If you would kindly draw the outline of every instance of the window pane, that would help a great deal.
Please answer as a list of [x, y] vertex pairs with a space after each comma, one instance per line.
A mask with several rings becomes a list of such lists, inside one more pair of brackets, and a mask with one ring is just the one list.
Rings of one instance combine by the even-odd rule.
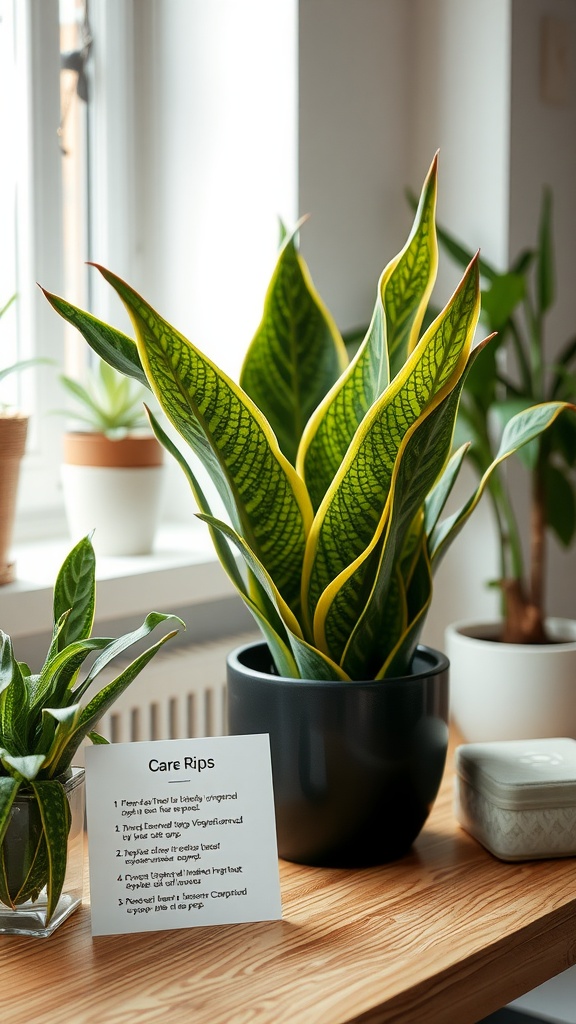
[[[13, 101], [16, 91], [13, 10], [12, 0], [0, 0], [0, 128], [3, 140], [2, 155], [0, 162], [0, 271], [0, 310], [16, 291], [16, 244], [15, 221], [16, 181], [16, 106]], [[19, 356], [17, 345], [17, 306], [13, 303], [0, 320], [0, 368], [12, 364]], [[18, 375], [9, 375], [0, 385], [0, 402], [15, 403], [18, 397]]]
[[[88, 107], [86, 100], [87, 81], [85, 74], [85, 64], [89, 56], [90, 42], [85, 0], [59, 0], [61, 69], [60, 78], [61, 119], [59, 137], [62, 159], [64, 293], [76, 303], [84, 306], [88, 306], [85, 263], [89, 257], [87, 217], [87, 129]], [[73, 376], [80, 376], [87, 357], [86, 345], [82, 344], [77, 331], [67, 325], [65, 336], [65, 359], [66, 371]]]

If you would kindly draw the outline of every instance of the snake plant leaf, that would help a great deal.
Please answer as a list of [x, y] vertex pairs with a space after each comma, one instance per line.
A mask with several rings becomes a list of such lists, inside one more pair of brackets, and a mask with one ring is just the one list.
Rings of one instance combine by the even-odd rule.
[[43, 737], [47, 742], [48, 753], [45, 758], [44, 768], [51, 774], [60, 774], [51, 772], [52, 764], [59, 761], [61, 753], [68, 745], [76, 730], [82, 710], [81, 705], [77, 703], [64, 708], [43, 708], [42, 712], [43, 728]]
[[477, 261], [473, 261], [443, 312], [425, 333], [401, 371], [370, 410], [359, 428], [337, 475], [326, 495], [315, 518], [308, 540], [303, 572], [303, 594], [307, 597], [303, 612], [312, 622], [318, 600], [327, 587], [367, 549], [381, 523], [389, 497], [394, 465], [404, 438], [427, 408], [438, 405], [456, 384], [465, 369], [479, 312], [479, 289]]
[[[430, 406], [408, 431], [400, 448], [392, 477], [389, 502], [384, 510], [378, 529], [366, 552], [344, 573], [327, 588], [318, 603], [314, 622], [316, 642], [320, 645], [320, 633], [324, 634], [326, 647], [352, 678], [357, 678], [363, 667], [375, 675], [397, 644], [407, 625], [406, 590], [401, 575], [403, 555], [411, 527], [429, 492], [449, 458], [460, 395], [466, 376], [462, 374], [453, 390], [437, 405]], [[374, 572], [372, 550], [377, 545], [378, 561]], [[366, 665], [366, 650], [371, 650], [371, 663]], [[372, 569], [367, 579], [365, 567], [371, 563]]]
[[13, 676], [15, 661], [11, 639], [7, 634], [0, 630], [0, 710], [2, 706], [2, 694], [10, 684]]
[[7, 877], [3, 843], [4, 838], [11, 820], [12, 806], [20, 786], [20, 780], [10, 776], [1, 776], [0, 781], [0, 900], [7, 906], [14, 906]]
[[[299, 674], [297, 665], [289, 646], [287, 630], [280, 618], [271, 592], [275, 592], [273, 584], [270, 591], [261, 583], [261, 591], [253, 597], [245, 590], [241, 591], [242, 599], [258, 623], [268, 645], [272, 659], [280, 675], [297, 678]], [[251, 554], [242, 540], [227, 524], [219, 522], [219, 526], [223, 533], [230, 531], [237, 541], [238, 546], [248, 563], [252, 566], [250, 571], [256, 571], [250, 558]], [[212, 531], [218, 532], [218, 528], [208, 516], [205, 520], [209, 525]], [[260, 566], [261, 572], [265, 575], [265, 570]]]
[[390, 363], [390, 375], [393, 379], [404, 365], [408, 354], [414, 349], [418, 341], [424, 317], [436, 278], [438, 262], [438, 250], [435, 225], [438, 159], [436, 154], [424, 183], [411, 232], [405, 246], [384, 272], [380, 284], [380, 288], [385, 314], [387, 345]]
[[65, 878], [67, 859], [67, 841], [70, 828], [71, 818], [67, 797], [64, 788], [58, 780], [38, 780], [31, 783], [38, 805], [41, 816], [48, 856], [46, 924], [50, 921], [59, 901]]
[[432, 598], [432, 572], [426, 545], [422, 543], [414, 570], [406, 587], [405, 596], [407, 625], [381, 667], [375, 674], [376, 679], [397, 678], [410, 673], [414, 655]]
[[88, 734], [88, 737], [93, 745], [109, 745], [109, 741], [98, 733], [94, 731], [90, 731]]
[[41, 289], [51, 305], [63, 318], [80, 332], [88, 343], [99, 356], [120, 372], [135, 379], [149, 389], [150, 387], [142, 366], [136, 345], [133, 339], [66, 300], [44, 289]]
[[50, 752], [50, 776], [56, 778], [69, 766], [73, 755], [80, 744], [93, 728], [101, 717], [130, 684], [167, 641], [177, 634], [176, 630], [166, 634], [153, 645], [141, 654], [131, 663], [114, 679], [100, 690], [88, 703], [82, 710], [77, 720], [74, 730], [71, 734], [64, 748], [58, 751], [56, 757]]
[[2, 692], [0, 696], [0, 742], [16, 755], [26, 754], [28, 738], [28, 692], [27, 687], [18, 664], [12, 654], [12, 677], [10, 683]]
[[197, 518], [207, 523], [214, 529], [228, 538], [239, 550], [251, 572], [258, 580], [267, 593], [276, 610], [278, 621], [283, 623], [298, 635], [302, 635], [298, 620], [282, 597], [265, 568], [242, 538], [227, 524], [210, 515], [198, 514]]
[[11, 808], [21, 783], [20, 779], [10, 776], [0, 776], [0, 847], [11, 817]]
[[275, 433], [283, 454], [294, 465], [302, 432], [310, 416], [341, 374], [348, 362], [346, 348], [336, 325], [313, 286], [307, 266], [297, 249], [295, 235], [285, 238], [265, 299], [263, 317], [246, 354], [240, 377], [240, 384], [266, 417]]
[[[187, 480], [197, 505], [201, 512], [209, 516], [213, 515], [212, 511], [196, 476], [183, 454], [166, 432], [149, 408], [145, 407], [151, 426], [156, 437], [181, 468]], [[244, 599], [248, 596], [243, 579], [229, 546], [218, 531], [214, 531], [209, 527], [212, 541], [220, 562], [231, 580]]]
[[30, 781], [36, 778], [38, 773], [45, 763], [46, 759], [44, 754], [31, 754], [19, 756], [14, 756], [9, 753], [5, 752], [1, 756], [2, 763], [8, 770], [16, 773], [16, 777], [20, 777], [23, 780]]
[[434, 224], [437, 188], [437, 158], [435, 158], [425, 181], [411, 233], [404, 248], [388, 265], [381, 276], [373, 316], [366, 336], [351, 364], [311, 418], [305, 430], [297, 460], [297, 467], [307, 486], [313, 505], [317, 509], [340, 467], [350, 443], [361, 421], [405, 362], [407, 354], [415, 345], [436, 275], [438, 258]]
[[74, 641], [86, 639], [90, 636], [94, 620], [95, 604], [95, 577], [96, 569], [95, 554], [89, 538], [85, 537], [77, 543], [66, 557], [58, 574], [54, 586], [53, 607], [54, 621], [57, 622], [64, 613], [69, 612], [65, 625], [57, 638], [59, 651]]
[[13, 896], [13, 902], [15, 906], [19, 905], [29, 900], [36, 901], [46, 883], [49, 867], [48, 851], [44, 831], [39, 831], [36, 843], [31, 835], [26, 851], [27, 859], [22, 865], [18, 880], [20, 886]]
[[444, 471], [427, 497], [425, 503], [425, 526], [426, 534], [430, 535], [436, 527], [457, 479], [465, 457], [469, 450], [470, 444], [469, 442], [460, 446], [452, 455]]
[[[283, 601], [270, 577], [243, 540], [225, 523], [206, 516], [199, 517], [227, 536], [237, 547], [243, 556], [250, 570], [261, 586], [267, 596], [272, 615], [263, 623], [261, 614], [256, 615], [267, 639], [271, 626], [274, 627], [271, 650], [277, 668], [281, 675], [296, 678], [309, 678], [330, 680], [347, 678], [338, 666], [320, 652], [309, 645], [302, 636], [300, 625], [289, 608]], [[289, 645], [288, 649], [284, 639], [278, 644], [280, 631], [287, 637]]]
[[[75, 687], [73, 693], [76, 701], [87, 691], [100, 672], [114, 659], [151, 633], [157, 626], [164, 622], [171, 621], [176, 622], [185, 630], [185, 623], [177, 615], [155, 612], [150, 612], [140, 627], [112, 641], [106, 640], [103, 651], [94, 662], [82, 683]], [[167, 635], [164, 639], [175, 635], [177, 630]]]
[[307, 534], [312, 516], [308, 495], [294, 468], [282, 454], [268, 422], [249, 397], [213, 363], [165, 321], [126, 284], [101, 267], [102, 273], [123, 300], [134, 324], [140, 356], [151, 385], [166, 415], [203, 463], [217, 487], [235, 527], [263, 563], [290, 607], [297, 613], [300, 599], [300, 573]]
[[576, 412], [576, 406], [563, 402], [546, 402], [532, 407], [514, 416], [505, 427], [496, 457], [486, 470], [473, 494], [461, 508], [439, 524], [429, 539], [429, 549], [432, 566], [434, 571], [446, 551], [460, 531], [477, 505], [491, 476], [502, 462], [525, 444], [535, 439], [552, 424], [563, 411], [568, 410]]
[[70, 644], [61, 651], [46, 660], [29, 698], [29, 710], [32, 712], [44, 706], [48, 700], [59, 706], [68, 704], [71, 694], [71, 687], [77, 675], [79, 669], [91, 653], [107, 649], [113, 641], [111, 638], [92, 638]]
[[291, 668], [295, 673], [296, 667], [291, 657], [283, 624], [278, 620], [272, 626], [272, 619], [277, 614], [271, 603], [265, 608], [262, 593], [258, 603], [250, 594], [231, 550], [223, 533], [211, 525], [212, 512], [199, 483], [184, 455], [162, 428], [155, 416], [147, 409], [152, 428], [158, 440], [175, 459], [182, 469], [187, 479], [197, 505], [205, 517], [217, 555], [226, 573], [260, 626], [269, 645], [279, 671], [286, 673]]

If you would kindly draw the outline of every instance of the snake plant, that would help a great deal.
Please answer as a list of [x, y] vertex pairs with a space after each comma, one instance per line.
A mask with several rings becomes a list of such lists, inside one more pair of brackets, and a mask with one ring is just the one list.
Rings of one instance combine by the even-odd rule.
[[[435, 157], [424, 184], [411, 232], [403, 249], [386, 266], [379, 280], [371, 324], [353, 360], [348, 364], [341, 336], [316, 292], [293, 235], [285, 237], [266, 297], [262, 321], [247, 352], [239, 385], [157, 313], [140, 295], [107, 269], [98, 268], [126, 305], [136, 334], [134, 340], [55, 295], [44, 293], [57, 311], [79, 329], [93, 349], [116, 368], [148, 386], [187, 446], [206, 467], [222, 498], [230, 521], [215, 518], [184, 451], [171, 440], [156, 417], [150, 416], [155, 433], [183, 468], [223, 565], [263, 631], [277, 670], [287, 677], [344, 680], [378, 679], [407, 674], [432, 596], [432, 576], [446, 550], [476, 506], [495, 466], [551, 424], [565, 406], [559, 401], [524, 410], [508, 423], [497, 455], [465, 505], [442, 518], [467, 447], [451, 452], [455, 420], [465, 378], [486, 342], [473, 344], [480, 308], [478, 260], [475, 256], [442, 312], [422, 334], [421, 329], [437, 270], [436, 227], [437, 161]], [[223, 294], [222, 330], [233, 311], [227, 308]]]
[[[0, 630], [0, 902], [11, 908], [36, 899], [46, 887], [46, 925], [55, 912], [65, 879], [70, 813], [64, 786], [74, 754], [87, 735], [95, 742], [107, 742], [93, 731], [98, 720], [177, 630], [168, 633], [140, 654], [111, 681], [83, 703], [83, 699], [100, 673], [116, 658], [166, 620], [182, 621], [169, 614], [151, 612], [138, 629], [116, 639], [91, 637], [95, 606], [95, 557], [90, 537], [83, 538], [68, 555], [57, 576], [53, 597], [54, 626], [47, 657], [39, 673], [34, 675], [26, 664], [15, 659], [11, 638]], [[25, 795], [35, 804], [34, 823], [17, 860], [9, 855], [13, 801]], [[91, 653], [97, 656], [83, 678], [79, 678], [79, 671]]]

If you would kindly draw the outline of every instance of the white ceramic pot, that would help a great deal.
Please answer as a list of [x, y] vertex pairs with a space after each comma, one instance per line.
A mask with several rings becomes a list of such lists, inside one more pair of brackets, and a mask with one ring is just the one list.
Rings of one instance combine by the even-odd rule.
[[163, 467], [118, 468], [71, 465], [61, 467], [65, 505], [69, 531], [74, 542], [94, 530], [93, 543], [97, 555], [112, 556], [131, 556], [151, 553], [160, 510]]
[[129, 434], [116, 441], [98, 433], [68, 432], [63, 437], [64, 461], [62, 468], [62, 481], [67, 521], [72, 540], [76, 541], [94, 530], [93, 543], [97, 555], [122, 556], [146, 555], [151, 552], [160, 513], [163, 476], [163, 450], [154, 435], [143, 433]]
[[475, 742], [546, 737], [576, 737], [576, 621], [556, 618], [547, 620], [547, 629], [556, 642], [544, 645], [507, 644], [497, 641], [501, 624], [453, 623], [446, 631], [445, 650], [450, 662], [450, 707], [452, 720], [465, 742]]

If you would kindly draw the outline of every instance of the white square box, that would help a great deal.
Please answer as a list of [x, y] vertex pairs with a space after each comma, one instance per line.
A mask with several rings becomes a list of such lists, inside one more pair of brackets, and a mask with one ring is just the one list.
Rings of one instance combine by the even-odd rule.
[[548, 738], [465, 744], [458, 747], [455, 756], [455, 813], [460, 824], [493, 854], [504, 861], [572, 856], [576, 854], [576, 740], [565, 738]]

